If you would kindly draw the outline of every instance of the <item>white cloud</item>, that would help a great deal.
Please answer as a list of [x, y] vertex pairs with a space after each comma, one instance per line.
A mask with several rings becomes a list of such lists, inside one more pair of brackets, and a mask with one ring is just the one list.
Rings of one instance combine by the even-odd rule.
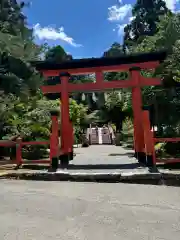
[[180, 2], [180, 0], [164, 0], [166, 3], [166, 5], [171, 11], [175, 12], [176, 6], [177, 3]]
[[70, 37], [64, 32], [64, 28], [62, 27], [58, 29], [56, 29], [52, 27], [41, 27], [39, 23], [33, 27], [34, 32], [34, 36], [39, 38], [41, 40], [60, 40], [65, 42], [75, 47], [79, 47], [82, 46], [82, 45], [75, 43], [74, 39], [71, 37]]
[[118, 24], [117, 27], [118, 31], [117, 29], [118, 33], [118, 35], [121, 36], [124, 32], [124, 28], [128, 25], [126, 24]]
[[[132, 15], [131, 17], [132, 5], [130, 4], [121, 5], [123, 4], [122, 0], [118, 0], [119, 4], [117, 5], [112, 6], [108, 8], [108, 20], [112, 22], [118, 22], [122, 24], [116, 24], [116, 28], [113, 29], [114, 33], [117, 29], [118, 35], [122, 35], [124, 32], [124, 27], [134, 19], [134, 18]], [[166, 2], [166, 6], [172, 11], [175, 12], [176, 10], [176, 5], [180, 0], [163, 0]], [[125, 22], [126, 22], [126, 24], [122, 23]]]
[[174, 11], [175, 10], [176, 0], [165, 0], [163, 1], [167, 4], [166, 5], [170, 10]]
[[136, 18], [134, 16], [130, 16], [132, 17], [129, 17], [128, 21], [129, 19], [129, 23], [130, 22]]
[[[108, 8], [108, 20], [111, 21], [120, 21], [124, 20], [124, 19], [129, 13], [132, 9], [132, 5], [130, 4], [126, 4], [122, 6], [115, 5]], [[120, 3], [123, 1], [119, 1]]]

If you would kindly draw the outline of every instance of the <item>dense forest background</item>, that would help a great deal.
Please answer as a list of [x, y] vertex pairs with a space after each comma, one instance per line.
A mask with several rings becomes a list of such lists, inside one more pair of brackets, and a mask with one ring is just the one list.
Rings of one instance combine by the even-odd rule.
[[[27, 27], [28, 20], [23, 13], [23, 8], [27, 7], [23, 2], [19, 4], [14, 0], [4, 0], [0, 2], [0, 120], [0, 139], [10, 139], [14, 136], [21, 136], [25, 141], [48, 139], [50, 134], [50, 128], [51, 124], [49, 111], [53, 109], [59, 109], [59, 99], [54, 95], [49, 95], [47, 99], [40, 91], [40, 86], [43, 84], [44, 80], [40, 73], [29, 63], [33, 61], [45, 59], [59, 62], [73, 59], [73, 56], [67, 54], [61, 46], [57, 46], [52, 48], [46, 45], [41, 46], [36, 44], [33, 37], [33, 30]], [[163, 0], [155, 0], [141, 1], [137, 0], [132, 11], [133, 19], [124, 29], [124, 39], [122, 43], [114, 42], [108, 51], [104, 52], [103, 57], [111, 57], [137, 53], [167, 50], [168, 56], [166, 59], [155, 72], [141, 72], [147, 76], [157, 76], [161, 78], [163, 83], [161, 87], [147, 87], [142, 89], [144, 105], [150, 106], [152, 125], [157, 126], [157, 134], [160, 136], [180, 136], [180, 45], [180, 14], [171, 12], [167, 7]], [[84, 94], [76, 93], [72, 94], [70, 101], [70, 115], [74, 124], [76, 140], [77, 141], [82, 131], [88, 124], [93, 122], [104, 123], [111, 122], [116, 130], [124, 136], [133, 134], [132, 127], [132, 116], [131, 93], [130, 89], [105, 93], [90, 93]], [[105, 73], [105, 79], [109, 81], [117, 79], [125, 81], [128, 75], [123, 72], [118, 72], [114, 73]], [[167, 145], [158, 145], [157, 149], [162, 149], [170, 154], [176, 149], [176, 152], [180, 151], [180, 145], [165, 144]], [[81, 82], [94, 81], [94, 75], [85, 75], [83, 76], [75, 76], [70, 80], [76, 83]], [[39, 148], [35, 147], [29, 147], [26, 152], [32, 151], [38, 155]], [[57, 79], [52, 77], [48, 80], [56, 82]]]

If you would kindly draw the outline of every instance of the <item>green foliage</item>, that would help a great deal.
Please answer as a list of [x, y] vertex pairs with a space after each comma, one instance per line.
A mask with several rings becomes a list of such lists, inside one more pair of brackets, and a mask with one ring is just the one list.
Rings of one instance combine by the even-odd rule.
[[3, 98], [2, 102], [6, 102], [4, 98], [7, 98], [6, 106], [9, 110], [7, 113], [6, 108], [1, 108], [1, 113], [4, 117], [3, 129], [1, 129], [1, 135], [4, 139], [16, 135], [21, 135], [25, 141], [36, 140], [42, 139], [46, 140], [49, 138], [51, 122], [50, 114], [50, 110], [54, 109], [58, 107], [58, 101], [48, 101], [44, 99], [39, 100], [35, 97], [30, 98], [26, 101], [23, 101], [19, 98], [12, 95]]
[[[113, 43], [109, 49], [105, 52], [104, 51], [103, 57], [119, 57], [124, 55], [125, 53], [122, 45], [116, 42], [114, 43]], [[129, 77], [128, 76], [127, 72], [105, 72], [104, 75], [104, 77], [106, 81], [119, 80], [125, 80]]]
[[156, 76], [161, 77], [163, 80], [164, 86], [169, 87], [174, 86], [178, 86], [179, 78], [180, 78], [179, 63], [180, 41], [180, 14], [169, 14], [162, 17], [161, 16], [161, 20], [157, 26], [157, 32], [154, 36], [147, 37], [135, 48], [130, 49], [133, 52], [148, 52], [161, 50], [165, 49], [166, 51], [167, 49], [169, 54], [167, 58], [160, 66], [155, 72]]
[[25, 4], [19, 4], [15, 1], [4, 0], [0, 4], [0, 89], [6, 93], [6, 94], [11, 93], [15, 94], [18, 96], [22, 95], [24, 98], [24, 96], [36, 91], [36, 90], [42, 83], [42, 79], [39, 74], [29, 63], [30, 61], [38, 59], [40, 54], [41, 48], [35, 44], [32, 40], [32, 30], [27, 27], [25, 19], [26, 19], [22, 13], [22, 8]]
[[[44, 99], [38, 99], [38, 97], [30, 97], [24, 101], [18, 97], [14, 95], [2, 95], [0, 98], [0, 114], [1, 118], [0, 133], [0, 138], [8, 140], [15, 136], [21, 136], [23, 139], [23, 141], [36, 141], [49, 140], [50, 132], [51, 120], [49, 111], [57, 107], [59, 103], [55, 102], [51, 102]], [[24, 148], [24, 157], [29, 158], [38, 157], [37, 152], [45, 154], [47, 146], [43, 147], [44, 146], [28, 146]]]
[[[0, 2], [0, 89], [1, 93], [0, 100], [0, 114], [1, 118], [0, 131], [0, 138], [7, 139], [24, 131], [29, 121], [21, 115], [26, 114], [30, 107], [28, 103], [22, 102], [23, 100], [30, 101], [29, 96], [36, 92], [42, 81], [40, 74], [29, 64], [29, 61], [39, 59], [40, 49], [32, 40], [32, 30], [26, 26], [26, 18], [22, 13], [23, 3], [19, 4], [15, 1], [4, 0]], [[30, 134], [30, 130], [25, 130]]]
[[26, 23], [26, 18], [23, 14], [22, 12], [23, 6], [24, 8], [26, 4], [22, 3], [18, 4], [16, 0], [11, 1], [7, 0], [4, 0], [0, 2], [0, 31], [5, 33], [9, 33], [14, 36], [20, 36], [23, 38], [31, 38], [31, 30], [30, 30], [24, 26]]
[[172, 50], [173, 46], [179, 38], [180, 36], [180, 14], [172, 14], [170, 13], [166, 15], [160, 17], [160, 21], [157, 25], [157, 27], [156, 34], [155, 34], [152, 36], [146, 36], [141, 43], [136, 48], [132, 49], [133, 51], [140, 52], [149, 52], [153, 51], [162, 50], [164, 50], [162, 49], [169, 50], [170, 53]]
[[166, 158], [164, 159], [171, 158], [175, 158], [173, 157], [179, 158], [180, 156], [180, 144], [179, 142], [175, 143], [168, 142], [166, 143], [157, 143], [155, 146], [155, 148], [156, 156], [160, 158]]
[[129, 101], [130, 99], [128, 95], [129, 95], [129, 92], [117, 91], [112, 91], [114, 92], [105, 93], [105, 101], [104, 106], [103, 106], [98, 110], [93, 111], [92, 113], [87, 116], [87, 117], [89, 124], [93, 122], [96, 123], [106, 123], [110, 122], [114, 124], [116, 127], [116, 131], [118, 131], [118, 132], [122, 130], [122, 124], [124, 120], [127, 116], [131, 116], [131, 105]]
[[79, 126], [83, 120], [86, 116], [87, 112], [87, 107], [86, 107], [82, 104], [77, 104], [77, 102], [75, 100], [71, 99], [70, 100], [70, 118], [73, 123], [74, 124]]
[[[23, 139], [23, 141], [40, 141], [49, 140], [51, 129], [51, 122], [50, 111], [53, 110], [60, 109], [60, 104], [59, 100], [49, 101], [44, 98], [38, 97], [39, 96], [31, 97], [25, 101], [13, 95], [9, 95], [7, 96], [3, 95], [0, 99], [0, 115], [1, 119], [0, 130], [0, 135], [1, 139], [9, 139], [13, 136], [20, 135]], [[73, 123], [75, 128], [76, 134], [81, 132], [80, 126], [86, 116], [87, 109], [82, 104], [78, 105], [75, 100], [70, 100], [70, 117]], [[40, 157], [42, 153], [45, 154], [48, 146], [27, 146], [24, 151], [25, 157], [31, 158], [35, 158]], [[28, 153], [31, 152], [31, 154]]]
[[63, 61], [71, 60], [72, 58], [72, 56], [66, 53], [64, 49], [59, 45], [58, 44], [57, 46], [50, 48], [46, 51], [45, 58], [48, 61], [53, 61], [59, 63]]
[[152, 36], [147, 37], [135, 48], [131, 50], [134, 52], [142, 52], [155, 51], [163, 49], [168, 49], [168, 56], [166, 60], [158, 67], [153, 75], [161, 78], [164, 86], [154, 87], [155, 86], [143, 88], [144, 103], [152, 106], [151, 116], [152, 114], [154, 125], [158, 126], [158, 130], [157, 134], [161, 136], [178, 136], [179, 134], [179, 124], [180, 104], [180, 99], [179, 80], [180, 74], [179, 67], [179, 62], [180, 46], [179, 42], [180, 36], [180, 14], [168, 14], [160, 18], [160, 21], [157, 26], [157, 32]]
[[[143, 91], [144, 104], [151, 106], [150, 111], [151, 115], [151, 119], [152, 125], [157, 126], [157, 130], [156, 135], [159, 137], [180, 137], [180, 122], [179, 118], [180, 112], [180, 83], [179, 85], [180, 73], [179, 59], [180, 51], [180, 14], [175, 14], [169, 13], [165, 15], [160, 17], [160, 21], [157, 25], [156, 32], [152, 36], [148, 36], [144, 37], [142, 41], [138, 44], [130, 48], [130, 52], [149, 52], [153, 51], [164, 50], [164, 49], [168, 51], [168, 56], [164, 62], [157, 68], [155, 72], [150, 73], [150, 76], [154, 76], [158, 77], [162, 79], [162, 86], [157, 87], [153, 86], [144, 88]], [[167, 143], [161, 144], [156, 145], [156, 151], [158, 156], [163, 157], [174, 157], [179, 155], [179, 143], [171, 143]], [[144, 72], [143, 74], [148, 74]]]
[[131, 143], [132, 145], [133, 141], [133, 136], [134, 132], [132, 131], [134, 131], [133, 126], [132, 118], [126, 117], [123, 122], [122, 127], [122, 133], [121, 131], [122, 137], [122, 141], [127, 143]]
[[133, 19], [130, 24], [127, 25], [124, 30], [125, 33], [124, 38], [124, 46], [127, 48], [136, 46], [141, 43], [146, 36], [153, 36], [156, 32], [157, 30], [156, 25], [159, 20], [159, 16], [161, 16], [169, 12], [169, 10], [167, 9], [165, 1], [161, 0], [147, 0], [149, 1], [143, 0], [137, 0], [136, 4], [134, 6], [132, 11]]
[[122, 45], [116, 42], [114, 42], [109, 49], [105, 52], [104, 51], [103, 57], [118, 57], [122, 55], [124, 55], [124, 50]]

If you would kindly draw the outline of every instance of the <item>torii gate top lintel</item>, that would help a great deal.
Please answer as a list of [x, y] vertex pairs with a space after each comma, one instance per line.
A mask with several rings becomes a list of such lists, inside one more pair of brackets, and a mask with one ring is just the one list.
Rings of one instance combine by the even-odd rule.
[[[155, 53], [147, 53], [132, 55], [126, 55], [121, 57], [111, 58], [113, 57], [105, 58], [80, 59], [76, 59], [71, 61], [63, 62], [58, 64], [54, 62], [42, 62], [36, 63], [36, 68], [42, 71], [45, 77], [52, 76], [59, 76], [62, 81], [58, 84], [49, 86], [47, 85], [41, 88], [44, 94], [55, 93], [62, 93], [63, 89], [69, 93], [74, 92], [83, 92], [106, 91], [114, 89], [139, 87], [157, 85], [161, 85], [161, 80], [156, 78], [146, 78], [140, 75], [139, 69], [153, 69], [158, 66], [160, 61], [164, 60], [166, 56], [166, 52], [157, 52]], [[120, 81], [116, 80], [108, 82], [109, 81], [104, 81], [104, 77], [103, 72], [108, 71], [132, 71], [128, 79], [124, 81]], [[84, 74], [95, 73], [96, 77], [96, 82], [91, 82], [74, 84], [69, 82], [70, 75], [75, 74]]]
[[156, 68], [159, 64], [159, 62], [164, 60], [166, 58], [166, 54], [165, 50], [160, 52], [144, 53], [139, 54], [127, 55], [123, 55], [119, 57], [107, 57], [95, 58], [79, 59], [75, 59], [68, 61], [66, 61], [59, 63], [52, 61], [37, 61], [32, 63], [36, 68], [36, 69], [42, 71], [45, 77], [52, 76], [58, 76], [60, 72], [67, 72], [67, 71], [72, 75], [84, 74], [93, 73], [97, 71], [107, 71], [105, 72], [112, 71], [129, 70], [130, 68], [134, 66], [134, 65], [143, 69], [152, 69]]

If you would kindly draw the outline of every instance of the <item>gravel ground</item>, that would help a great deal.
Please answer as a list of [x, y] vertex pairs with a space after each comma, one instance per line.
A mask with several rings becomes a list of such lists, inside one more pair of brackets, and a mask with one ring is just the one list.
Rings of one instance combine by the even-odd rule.
[[180, 233], [180, 188], [160, 186], [152, 186], [117, 184], [89, 183], [57, 182], [44, 182], [0, 180], [0, 239], [5, 240], [47, 240], [51, 239], [74, 240], [88, 240], [92, 239], [105, 240], [175, 240], [179, 239]]

